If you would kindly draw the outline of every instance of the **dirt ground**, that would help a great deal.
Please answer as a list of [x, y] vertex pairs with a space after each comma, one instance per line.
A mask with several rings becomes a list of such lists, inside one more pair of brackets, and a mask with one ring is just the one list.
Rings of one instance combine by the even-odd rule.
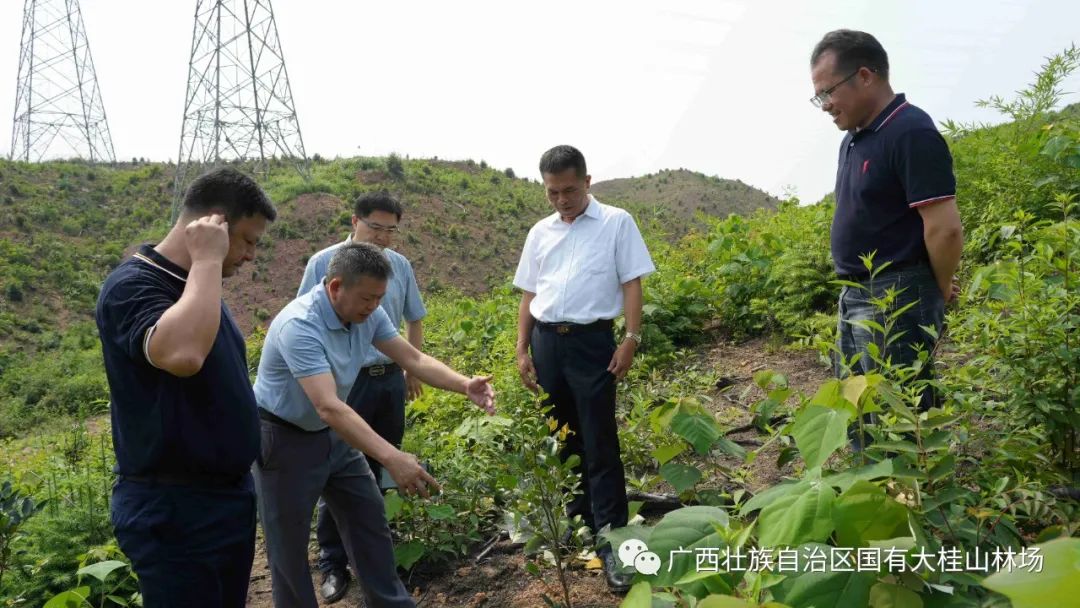
[[[772, 345], [767, 338], [757, 338], [746, 342], [738, 343], [722, 341], [711, 344], [700, 353], [703, 360], [730, 386], [714, 389], [708, 396], [712, 403], [707, 405], [724, 425], [734, 429], [751, 424], [753, 416], [748, 408], [767, 394], [753, 383], [753, 375], [758, 371], [771, 370], [785, 376], [793, 392], [787, 403], [791, 405], [798, 403], [799, 394], [814, 395], [821, 384], [832, 377], [832, 373], [813, 350], [794, 350], [787, 347]], [[777, 469], [776, 461], [781, 448], [776, 442], [764, 448], [748, 468], [744, 483], [749, 491], [756, 492], [776, 484], [785, 476], [793, 473], [791, 463]], [[754, 428], [729, 434], [727, 438], [740, 444], [748, 450], [758, 449], [767, 440]], [[734, 458], [725, 463], [734, 467], [739, 464]]]
[[[419, 608], [538, 608], [548, 606], [542, 599], [545, 593], [555, 598], [558, 591], [558, 582], [553, 570], [545, 571], [548, 588], [525, 570], [523, 554], [507, 541], [502, 541], [477, 564], [474, 555], [458, 563], [433, 572], [417, 572], [403, 576], [403, 581], [412, 594]], [[576, 608], [606, 608], [618, 606], [621, 598], [608, 592], [601, 570], [586, 570], [584, 562], [575, 562], [569, 574], [572, 604]], [[260, 531], [248, 594], [247, 608], [272, 608], [270, 573]], [[362, 608], [366, 606], [355, 577], [345, 598], [332, 606], [343, 608]], [[313, 583], [321, 606], [326, 605], [318, 594], [319, 574], [313, 573]], [[317, 558], [317, 550], [313, 545], [309, 561], [313, 566]]]
[[[478, 564], [475, 555], [437, 571], [417, 572], [405, 576], [404, 581], [420, 608], [546, 608], [543, 596], [557, 597], [557, 579], [552, 568], [545, 571], [547, 586], [525, 571], [523, 553], [503, 540]], [[723, 389], [715, 389], [705, 396], [707, 405], [727, 427], [735, 428], [750, 423], [749, 406], [765, 395], [753, 384], [752, 377], [757, 370], [770, 369], [787, 376], [789, 383], [796, 391], [811, 394], [816, 391], [819, 384], [830, 377], [830, 372], [812, 352], [771, 347], [764, 338], [742, 343], [715, 342], [699, 350], [696, 359], [732, 383]], [[575, 562], [569, 574], [572, 604], [576, 608], [598, 608], [617, 607], [622, 599], [608, 591], [601, 570], [587, 570], [583, 562]], [[773, 445], [765, 449], [750, 467], [745, 483], [752, 492], [775, 484], [785, 475], [792, 473], [790, 464], [782, 468], [776, 468], [777, 447]], [[260, 533], [248, 600], [248, 608], [272, 608], [270, 575]], [[365, 606], [355, 578], [347, 596], [333, 606], [344, 608], [360, 608]], [[764, 439], [752, 429], [727, 436], [751, 450]], [[313, 545], [310, 557], [312, 565], [316, 560], [316, 549]], [[313, 574], [313, 584], [317, 587], [321, 579], [318, 574]]]

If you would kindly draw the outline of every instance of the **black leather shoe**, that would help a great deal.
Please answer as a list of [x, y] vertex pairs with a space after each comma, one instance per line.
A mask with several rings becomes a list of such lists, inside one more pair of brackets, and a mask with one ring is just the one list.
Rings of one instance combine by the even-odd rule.
[[615, 557], [610, 547], [606, 547], [599, 552], [599, 556], [602, 560], [606, 581], [610, 591], [619, 595], [625, 595], [631, 587], [633, 575], [629, 573], [625, 573], [620, 571]]
[[334, 603], [342, 599], [345, 595], [349, 587], [350, 577], [346, 571], [332, 571], [325, 574], [320, 589], [321, 594], [327, 603]]

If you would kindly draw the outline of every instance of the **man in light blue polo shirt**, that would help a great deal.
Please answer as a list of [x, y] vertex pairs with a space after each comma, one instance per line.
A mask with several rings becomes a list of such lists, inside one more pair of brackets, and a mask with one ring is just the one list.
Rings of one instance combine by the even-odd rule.
[[439, 488], [413, 455], [403, 452], [378, 435], [346, 402], [362, 363], [374, 348], [430, 386], [464, 394], [488, 413], [494, 412], [494, 394], [487, 377], [466, 377], [414, 348], [397, 333], [385, 311], [379, 308], [391, 272], [389, 262], [378, 248], [361, 242], [340, 247], [331, 259], [324, 282], [286, 306], [272, 322], [266, 336], [254, 391], [261, 419], [261, 451], [255, 469], [260, 513], [265, 532], [275, 607], [315, 608], [317, 604], [308, 567], [307, 552], [312, 510], [322, 494], [338, 526], [350, 564], [361, 580], [368, 604], [374, 607], [410, 607], [415, 606], [396, 573], [392, 543], [382, 498], [363, 453], [381, 463], [403, 493], [429, 496], [429, 487]]
[[[386, 192], [364, 194], [355, 201], [352, 219], [353, 232], [345, 241], [326, 248], [313, 255], [308, 262], [297, 295], [302, 296], [322, 282], [331, 258], [341, 247], [354, 242], [365, 242], [379, 247], [387, 257], [392, 270], [380, 308], [386, 312], [396, 331], [405, 320], [407, 340], [419, 351], [423, 348], [423, 318], [426, 312], [409, 259], [390, 248], [398, 232], [403, 210], [401, 204]], [[406, 399], [414, 399], [421, 394], [422, 384], [416, 377], [407, 375], [383, 353], [375, 349], [369, 349], [352, 389], [345, 400], [378, 434], [396, 447], [400, 447], [404, 435]], [[317, 537], [320, 548], [318, 568], [322, 574], [320, 593], [329, 604], [340, 600], [348, 589], [349, 578], [344, 547], [334, 521], [321, 498], [318, 505]], [[370, 456], [367, 461], [378, 484], [382, 467]]]

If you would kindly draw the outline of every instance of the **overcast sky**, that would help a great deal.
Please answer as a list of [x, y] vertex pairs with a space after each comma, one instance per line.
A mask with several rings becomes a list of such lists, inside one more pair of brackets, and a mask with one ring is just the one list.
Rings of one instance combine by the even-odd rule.
[[[832, 189], [839, 133], [823, 113], [810, 106], [809, 52], [824, 32], [841, 27], [867, 30], [880, 39], [890, 56], [893, 87], [939, 120], [997, 120], [995, 113], [974, 108], [973, 101], [994, 94], [1008, 95], [1027, 84], [1044, 58], [1080, 40], [1080, 3], [1075, 0], [859, 1], [547, 1], [537, 2], [274, 0], [273, 4], [307, 152], [327, 157], [397, 153], [415, 157], [472, 158], [534, 178], [539, 155], [552, 144], [571, 143], [584, 151], [595, 181], [681, 167], [742, 181], [778, 195], [791, 188], [805, 201], [815, 201]], [[196, 0], [80, 0], [118, 158], [176, 159]], [[9, 154], [23, 1], [1, 0], [0, 17], [0, 154]], [[1073, 75], [1066, 89], [1080, 91], [1080, 75]]]

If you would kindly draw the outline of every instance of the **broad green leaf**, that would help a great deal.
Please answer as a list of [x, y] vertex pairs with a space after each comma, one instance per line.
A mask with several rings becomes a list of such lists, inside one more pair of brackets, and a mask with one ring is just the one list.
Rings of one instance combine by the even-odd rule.
[[868, 542], [869, 547], [887, 550], [901, 550], [906, 552], [915, 547], [916, 543], [915, 538], [911, 536], [905, 536], [888, 539], [878, 540], [873, 540]]
[[43, 608], [80, 608], [91, 605], [87, 599], [90, 595], [91, 589], [88, 585], [63, 592], [46, 602]]
[[701, 571], [692, 570], [673, 584], [676, 586], [682, 586], [707, 579], [713, 577], [718, 576], [718, 573], [710, 570], [699, 570]]
[[879, 582], [870, 589], [869, 607], [874, 608], [923, 608], [923, 601], [917, 593], [899, 585]]
[[901, 452], [915, 454], [919, 452], [918, 446], [914, 443], [909, 441], [900, 440], [898, 441], [886, 441], [876, 442], [866, 447], [869, 450], [884, 452]]
[[773, 501], [762, 509], [757, 521], [759, 533], [759, 544], [763, 547], [771, 547], [791, 546], [810, 541], [825, 541], [834, 530], [832, 510], [836, 494], [828, 484], [821, 482], [806, 485], [802, 491], [783, 495]]
[[945, 477], [950, 476], [954, 473], [956, 466], [956, 461], [955, 456], [951, 454], [947, 454], [930, 469], [929, 476], [931, 481], [936, 481]]
[[694, 446], [695, 451], [702, 455], [707, 454], [716, 440], [722, 435], [717, 423], [711, 415], [701, 412], [691, 414], [681, 411], [672, 419], [671, 430]]
[[649, 415], [651, 427], [657, 435], [666, 433], [666, 429], [670, 428], [673, 419], [676, 414], [681, 412], [679, 404], [673, 400], [669, 400], [652, 410]]
[[507, 417], [495, 415], [497, 416], [476, 416], [470, 417], [462, 422], [453, 432], [455, 435], [476, 441], [482, 441], [489, 440], [493, 437], [501, 435], [503, 431], [513, 426], [513, 421]]
[[807, 481], [795, 481], [791, 480], [782, 482], [767, 489], [755, 495], [743, 504], [740, 510], [741, 515], [745, 515], [755, 510], [761, 509], [781, 497], [796, 492], [802, 492], [810, 485]]
[[[648, 543], [649, 549], [661, 558], [661, 569], [652, 582], [657, 587], [671, 586], [688, 572], [696, 569], [695, 547], [715, 549], [721, 552], [728, 545], [717, 532], [715, 526], [727, 527], [729, 519], [727, 513], [721, 508], [706, 506], [693, 506], [679, 509], [669, 513], [654, 527]], [[678, 553], [681, 549], [689, 553]]]
[[838, 406], [838, 402], [842, 401], [842, 386], [840, 380], [835, 379], [831, 379], [822, 384], [815, 395], [810, 401], [811, 404], [833, 408]]
[[669, 482], [680, 494], [692, 488], [701, 479], [702, 475], [700, 470], [692, 466], [669, 462], [661, 467], [659, 471], [662, 478]]
[[949, 425], [967, 415], [963, 412], [959, 412], [954, 414], [942, 415], [938, 415], [930, 417], [920, 425], [925, 429], [932, 430], [941, 428]]
[[965, 504], [971, 504], [978, 500], [978, 494], [966, 488], [955, 486], [951, 486], [946, 488], [932, 496], [924, 497], [922, 504], [922, 508], [924, 512], [931, 511], [944, 504], [954, 503]]
[[768, 390], [770, 385], [786, 388], [788, 385], [787, 377], [770, 369], [766, 369], [753, 373], [753, 382], [763, 390]]
[[755, 608], [756, 604], [744, 599], [721, 595], [710, 595], [697, 604], [697, 608]]
[[715, 443], [715, 447], [727, 454], [745, 461], [747, 454], [746, 450], [741, 446], [733, 441], [721, 436], [717, 440]]
[[634, 584], [629, 592], [620, 604], [620, 608], [651, 608], [652, 604], [652, 595], [650, 582], [645, 581], [641, 581]]
[[837, 488], [842, 492], [847, 490], [851, 485], [860, 480], [868, 480], [891, 476], [894, 468], [892, 459], [886, 459], [878, 462], [847, 470], [824, 478], [824, 481]]
[[838, 545], [845, 547], [866, 547], [869, 541], [895, 538], [907, 530], [907, 508], [887, 495], [883, 489], [866, 481], [857, 481], [851, 487], [838, 497], [833, 505], [832, 516], [836, 528]]
[[811, 404], [799, 412], [791, 428], [791, 432], [808, 468], [819, 467], [839, 448], [845, 444], [847, 427], [850, 416], [847, 411], [833, 409]]
[[1006, 596], [1010, 599], [1014, 608], [1036, 608], [1072, 605], [1080, 596], [1080, 538], [1062, 538], [1035, 546], [1043, 558], [1042, 571], [1029, 572], [1027, 568], [1014, 568], [1012, 572], [1004, 570], [990, 576], [983, 581], [983, 586]]
[[405, 543], [399, 544], [394, 547], [396, 565], [406, 570], [410, 569], [426, 552], [426, 550], [422, 542], [418, 541], [410, 541]]
[[858, 406], [860, 400], [863, 394], [866, 390], [868, 386], [868, 378], [864, 375], [849, 376], [841, 382], [842, 386], [842, 394], [844, 398], [853, 405]]
[[89, 565], [79, 569], [76, 573], [79, 577], [86, 575], [91, 576], [102, 582], [114, 571], [127, 566], [124, 562], [116, 560], [108, 560]]
[[402, 510], [404, 503], [404, 499], [395, 491], [390, 491], [384, 497], [384, 505], [387, 519], [392, 521]]
[[675, 457], [685, 451], [686, 447], [682, 444], [672, 444], [670, 445], [658, 447], [652, 451], [652, 455], [662, 466]]
[[[868, 605], [870, 589], [875, 582], [876, 576], [867, 573], [832, 571], [824, 572], [806, 572], [791, 576], [772, 588], [774, 597], [785, 604], [797, 608], [807, 608], [862, 607]], [[819, 546], [828, 554], [828, 546]]]
[[452, 518], [455, 514], [453, 506], [443, 504], [445, 505], [436, 505], [428, 506], [426, 510], [427, 514], [434, 520], [443, 520]]

